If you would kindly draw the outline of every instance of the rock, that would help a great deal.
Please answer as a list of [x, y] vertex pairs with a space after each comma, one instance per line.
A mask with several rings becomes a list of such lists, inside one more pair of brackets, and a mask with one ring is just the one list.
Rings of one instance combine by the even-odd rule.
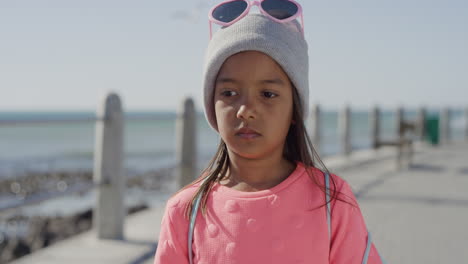
[[23, 241], [24, 240], [18, 239], [20, 240], [16, 240], [16, 244], [14, 245], [13, 252], [13, 257], [15, 258], [19, 258], [23, 256], [31, 253], [31, 251], [30, 246]]
[[129, 208], [127, 211], [128, 214], [133, 214], [133, 213], [141, 211], [145, 209], [148, 209], [148, 206], [145, 204], [141, 204], [143, 205], [139, 205]]
[[[42, 248], [49, 246], [61, 240], [92, 229], [92, 210], [91, 208], [83, 212], [78, 212], [72, 216], [29, 217], [17, 215], [6, 219], [6, 221], [16, 223], [11, 228], [21, 227], [22, 232], [8, 233], [3, 236], [0, 233], [0, 263], [6, 263], [19, 257]], [[62, 186], [71, 187], [75, 184], [92, 183], [92, 171], [79, 171], [77, 172], [66, 172], [32, 173], [23, 175], [12, 178], [0, 180], [0, 193], [9, 194], [18, 198], [28, 199], [37, 195], [43, 195], [49, 193], [55, 193], [59, 190], [56, 188]], [[137, 189], [146, 190], [158, 190], [162, 187], [164, 183], [171, 180], [171, 168], [155, 171], [151, 171], [141, 175], [129, 177], [127, 181], [127, 186], [131, 186]], [[132, 214], [148, 208], [146, 204], [129, 207], [127, 213]]]

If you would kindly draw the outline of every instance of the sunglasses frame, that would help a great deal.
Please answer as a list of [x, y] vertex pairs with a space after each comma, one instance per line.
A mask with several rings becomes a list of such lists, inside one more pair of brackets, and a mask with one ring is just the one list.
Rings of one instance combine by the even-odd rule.
[[292, 3], [298, 7], [298, 11], [292, 16], [288, 18], [280, 20], [272, 16], [262, 8], [261, 3], [267, 0], [254, 1], [242, 0], [247, 3], [247, 7], [237, 18], [230, 22], [223, 22], [218, 20], [213, 17], [213, 13], [216, 8], [227, 3], [240, 1], [238, 0], [230, 0], [220, 3], [212, 8], [211, 8], [208, 14], [209, 21], [210, 41], [212, 37], [212, 22], [222, 26], [229, 26], [237, 22], [244, 17], [249, 13], [252, 6], [257, 6], [262, 14], [268, 17], [272, 20], [279, 23], [286, 23], [291, 21], [295, 19], [300, 16], [301, 18], [301, 26], [303, 37], [304, 35], [304, 23], [302, 7], [299, 3], [293, 0], [286, 0]]

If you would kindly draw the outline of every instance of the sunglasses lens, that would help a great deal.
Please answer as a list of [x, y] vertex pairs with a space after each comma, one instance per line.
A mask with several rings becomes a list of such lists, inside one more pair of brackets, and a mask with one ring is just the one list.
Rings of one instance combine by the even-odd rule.
[[246, 9], [248, 5], [246, 1], [240, 0], [238, 1], [233, 1], [225, 3], [218, 7], [213, 10], [212, 16], [219, 21], [227, 23], [232, 21], [234, 20], [242, 14]]
[[296, 4], [287, 0], [266, 0], [261, 3], [262, 8], [270, 15], [280, 20], [289, 18], [297, 13], [299, 8]]

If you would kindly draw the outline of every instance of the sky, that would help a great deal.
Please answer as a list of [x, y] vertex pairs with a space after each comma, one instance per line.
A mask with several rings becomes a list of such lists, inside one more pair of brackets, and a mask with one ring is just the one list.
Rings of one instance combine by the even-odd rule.
[[[105, 94], [113, 90], [121, 96], [125, 110], [144, 110], [175, 111], [185, 96], [192, 96], [199, 108], [202, 104], [202, 70], [204, 54], [209, 38], [207, 14], [210, 7], [221, 1], [214, 0], [152, 1], [146, 0], [46, 0], [0, 0], [0, 111], [95, 110]], [[325, 108], [337, 109], [347, 104], [354, 108], [367, 109], [376, 105], [386, 108], [401, 106], [415, 108], [422, 106], [464, 108], [468, 106], [468, 0], [327, 0], [298, 0], [304, 10], [305, 34], [309, 47], [310, 103], [318, 103]]]

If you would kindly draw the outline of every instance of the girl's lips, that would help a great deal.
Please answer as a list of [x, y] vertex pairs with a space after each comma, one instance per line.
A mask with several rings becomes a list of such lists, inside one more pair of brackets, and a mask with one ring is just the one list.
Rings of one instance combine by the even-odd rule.
[[248, 127], [242, 127], [241, 129], [237, 130], [236, 136], [238, 136], [245, 139], [252, 139], [261, 136], [258, 132]]
[[255, 133], [238, 133], [237, 135], [242, 138], [248, 139], [252, 139], [260, 136], [259, 134]]

